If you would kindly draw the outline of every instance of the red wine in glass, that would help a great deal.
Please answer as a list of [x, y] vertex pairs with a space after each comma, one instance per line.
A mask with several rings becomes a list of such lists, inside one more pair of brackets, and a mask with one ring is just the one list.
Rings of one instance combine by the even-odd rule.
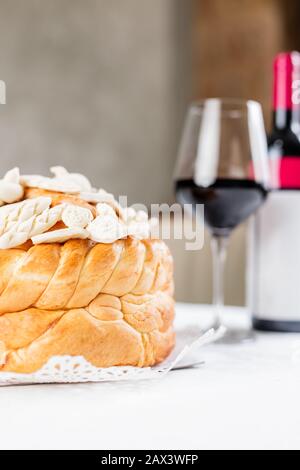
[[216, 180], [213, 184], [207, 187], [201, 187], [195, 184], [192, 179], [186, 180], [180, 180], [176, 182], [176, 199], [182, 204], [188, 204], [195, 212], [196, 204], [204, 204], [204, 217], [205, 223], [213, 235], [218, 236], [229, 236], [232, 230], [237, 226], [244, 221], [258, 209], [265, 200], [267, 193], [266, 189], [260, 184], [252, 180], [241, 179], [220, 179]]

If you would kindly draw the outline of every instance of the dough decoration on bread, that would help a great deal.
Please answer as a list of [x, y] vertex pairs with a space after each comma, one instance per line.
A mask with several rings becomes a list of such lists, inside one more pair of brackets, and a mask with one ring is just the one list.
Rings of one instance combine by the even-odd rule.
[[87, 227], [89, 234], [90, 239], [96, 242], [101, 243], [112, 243], [120, 239], [125, 238], [128, 234], [127, 228], [124, 223], [119, 221], [115, 215], [105, 214], [107, 215], [98, 215]]
[[100, 204], [104, 203], [112, 207], [118, 216], [122, 219], [123, 219], [123, 212], [122, 208], [118, 202], [117, 202], [112, 194], [107, 192], [103, 189], [99, 189], [98, 191], [90, 192], [80, 192], [79, 197], [85, 201], [90, 202], [88, 203]]
[[0, 371], [24, 373], [31, 373], [40, 369], [51, 357], [65, 355], [82, 356], [95, 367], [128, 366], [147, 367], [157, 364], [166, 358], [173, 348], [175, 340], [173, 325], [174, 310], [173, 289], [173, 264], [171, 255], [165, 243], [152, 235], [152, 228], [157, 226], [157, 219], [149, 219], [146, 212], [121, 207], [111, 193], [93, 188], [87, 178], [77, 173], [70, 173], [61, 166], [51, 167], [53, 178], [36, 175], [20, 176], [18, 168], [8, 171], [0, 183]]
[[[24, 243], [28, 240], [40, 234], [46, 235], [48, 230], [52, 227], [60, 220], [61, 220], [64, 207], [63, 205], [59, 206], [56, 206], [52, 208], [44, 210], [41, 214], [37, 215], [36, 214], [20, 223], [16, 223], [7, 231], [0, 237], [0, 248], [3, 249], [11, 248], [15, 247]], [[52, 232], [49, 232], [49, 236]]]
[[24, 189], [20, 182], [20, 176], [18, 168], [14, 168], [6, 173], [0, 181], [0, 206], [1, 206], [7, 203], [13, 203], [22, 199], [24, 193]]
[[148, 220], [148, 216], [146, 212], [142, 211], [143, 210], [136, 211], [131, 207], [123, 209], [123, 216], [127, 225], [128, 229], [128, 235], [132, 235], [141, 240], [149, 238], [153, 232], [157, 229], [158, 224], [158, 220], [155, 218]]
[[25, 187], [39, 188], [51, 191], [66, 193], [75, 194], [80, 192], [80, 186], [74, 182], [71, 181], [65, 178], [54, 177], [54, 178], [47, 177], [36, 175], [22, 175], [21, 178], [21, 184]]
[[62, 217], [61, 218], [64, 223], [67, 227], [72, 228], [76, 227], [85, 228], [93, 220], [93, 216], [92, 212], [88, 209], [71, 204], [67, 204], [62, 213]]
[[78, 227], [76, 228], [72, 228], [60, 229], [44, 233], [37, 235], [31, 237], [33, 244], [50, 243], [61, 243], [66, 241], [70, 239], [83, 239], [87, 238], [89, 234], [88, 231], [83, 228]]
[[60, 166], [55, 166], [50, 168], [51, 173], [54, 174], [55, 178], [61, 180], [68, 181], [73, 184], [76, 184], [79, 188], [80, 186], [80, 191], [92, 191], [92, 187], [91, 184], [88, 179], [84, 175], [77, 173], [69, 173], [64, 167]]
[[[150, 238], [153, 228], [157, 222], [154, 218], [149, 220], [146, 213], [142, 211], [137, 212], [132, 208], [122, 208], [113, 195], [102, 188], [98, 190], [92, 187], [91, 183], [85, 176], [78, 173], [69, 173], [64, 167], [56, 166], [49, 168], [54, 177], [48, 177], [37, 175], [20, 175], [18, 167], [6, 173], [0, 183], [0, 249], [15, 248], [31, 239], [32, 244], [64, 242], [69, 232], [70, 239], [75, 237], [74, 233], [78, 232], [78, 238], [88, 238], [95, 243], [111, 243], [129, 236], [142, 240]], [[62, 223], [58, 230], [67, 229], [73, 229], [54, 236], [52, 228], [58, 223]], [[49, 236], [43, 235], [49, 232]], [[23, 198], [20, 202], [15, 202]]]
[[39, 215], [48, 210], [51, 204], [51, 198], [47, 197], [39, 197], [31, 199], [22, 201], [18, 203], [11, 204], [0, 207], [0, 235], [16, 227], [23, 222], [35, 216]]

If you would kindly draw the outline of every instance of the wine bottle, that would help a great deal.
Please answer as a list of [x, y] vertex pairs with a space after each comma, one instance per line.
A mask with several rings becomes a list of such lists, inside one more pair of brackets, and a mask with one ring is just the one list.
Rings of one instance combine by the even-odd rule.
[[273, 104], [273, 128], [268, 138], [270, 171], [270, 180], [271, 190], [267, 201], [255, 218], [252, 228], [250, 253], [251, 286], [250, 299], [253, 316], [253, 327], [259, 330], [280, 331], [300, 331], [300, 277], [299, 273], [300, 259], [300, 108], [299, 104], [300, 72], [300, 53], [296, 52], [278, 54], [274, 61]]

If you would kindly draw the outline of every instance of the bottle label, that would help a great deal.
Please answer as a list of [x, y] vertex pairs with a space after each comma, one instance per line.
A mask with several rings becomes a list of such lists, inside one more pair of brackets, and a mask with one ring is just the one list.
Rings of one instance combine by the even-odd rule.
[[285, 156], [278, 159], [271, 159], [270, 164], [271, 188], [296, 189], [300, 188], [300, 156], [295, 157], [291, 156]]
[[252, 312], [257, 318], [275, 321], [300, 321], [300, 278], [299, 274], [300, 258], [300, 191], [274, 191], [270, 193], [265, 203], [255, 217], [254, 222], [250, 230], [250, 239], [248, 257], [248, 294]]

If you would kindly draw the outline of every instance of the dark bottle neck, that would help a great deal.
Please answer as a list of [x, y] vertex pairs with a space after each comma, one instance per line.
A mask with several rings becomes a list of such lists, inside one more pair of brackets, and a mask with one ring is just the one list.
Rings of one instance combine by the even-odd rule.
[[279, 131], [292, 130], [293, 132], [298, 133], [300, 128], [300, 109], [288, 109], [278, 108], [273, 111], [273, 129]]

